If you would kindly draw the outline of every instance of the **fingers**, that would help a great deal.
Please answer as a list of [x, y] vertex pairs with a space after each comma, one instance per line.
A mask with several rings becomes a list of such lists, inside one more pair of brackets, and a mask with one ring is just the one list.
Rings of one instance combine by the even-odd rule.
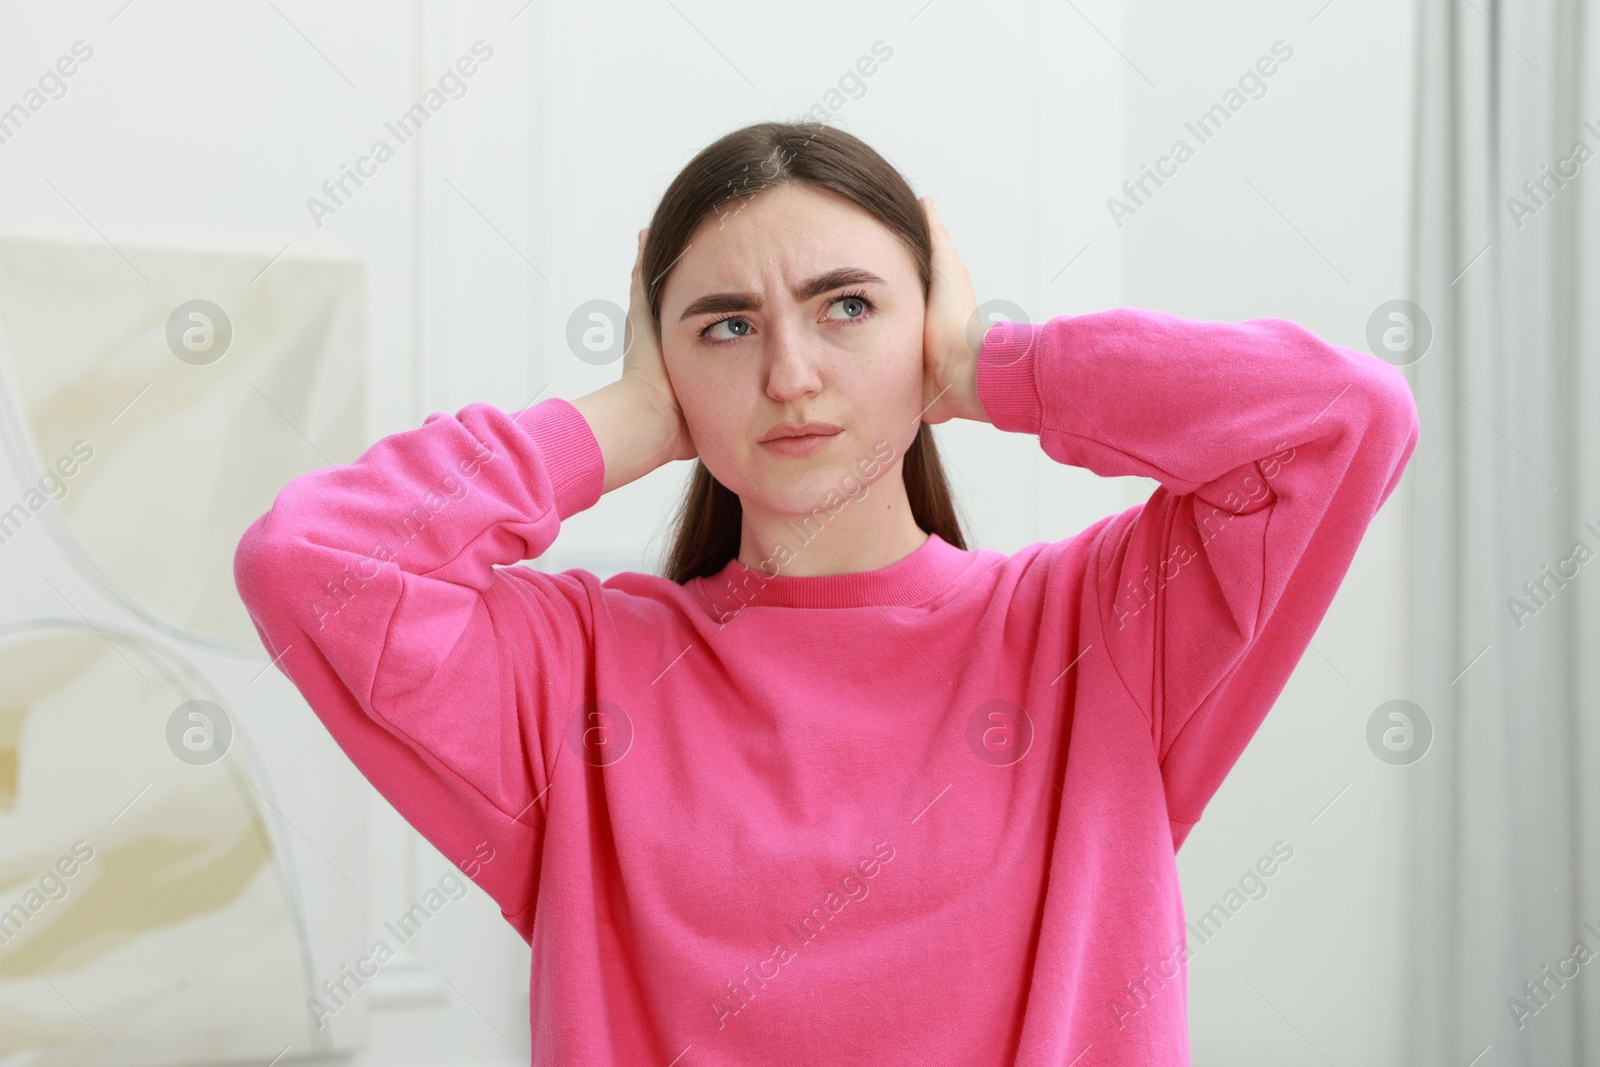
[[635, 261], [632, 272], [634, 286], [642, 291], [643, 287], [643, 254], [648, 228], [641, 228], [638, 232], [638, 242]]
[[930, 229], [932, 265], [936, 274], [947, 278], [958, 277], [965, 273], [965, 267], [956, 254], [948, 231], [939, 215], [931, 195], [918, 198], [924, 209], [928, 219]]
[[918, 198], [923, 207], [928, 220], [933, 247], [936, 255], [949, 247], [949, 236], [930, 195]]

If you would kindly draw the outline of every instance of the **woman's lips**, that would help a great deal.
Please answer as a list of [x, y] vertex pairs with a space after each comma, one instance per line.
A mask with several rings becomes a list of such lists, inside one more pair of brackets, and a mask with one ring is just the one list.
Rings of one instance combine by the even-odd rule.
[[760, 442], [761, 446], [785, 456], [803, 456], [810, 455], [823, 449], [835, 438], [839, 436], [842, 430], [829, 434], [812, 434], [777, 438], [770, 441]]

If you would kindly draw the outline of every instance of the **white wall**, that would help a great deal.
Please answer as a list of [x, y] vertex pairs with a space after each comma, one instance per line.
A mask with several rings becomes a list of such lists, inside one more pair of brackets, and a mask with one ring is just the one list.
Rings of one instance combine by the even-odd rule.
[[[635, 235], [677, 168], [710, 139], [744, 122], [799, 116], [880, 38], [895, 52], [835, 120], [888, 155], [920, 193], [933, 192], [983, 299], [1006, 297], [1038, 319], [1132, 303], [1202, 319], [1293, 318], [1327, 339], [1360, 348], [1369, 309], [1402, 292], [1411, 15], [1375, 0], [1275, 4], [1010, 0], [980, 7], [953, 0], [772, 9], [703, 0], [587, 5], [483, 3], [207, 5], [194, 0], [111, 0], [90, 11], [11, 8], [0, 36], [0, 97], [80, 36], [98, 51], [70, 89], [0, 151], [0, 234], [96, 239], [43, 179], [49, 177], [112, 242], [356, 258], [366, 266], [370, 439], [481, 399], [512, 409], [538, 394], [576, 397], [614, 378], [617, 367], [591, 368], [565, 350], [565, 319], [579, 302], [601, 296], [625, 305]], [[1395, 689], [1397, 526], [1392, 502], [1374, 527], [1310, 654], [1179, 857], [1187, 902], [1208, 907], [1279, 837], [1296, 847], [1295, 861], [1192, 964], [1190, 1008], [1195, 1064], [1372, 1063], [1397, 1063], [1398, 1004], [1396, 778], [1364, 750], [1365, 715]], [[369, 1064], [512, 1063], [527, 1045], [526, 947], [477, 892], [426, 950], [425, 970], [448, 975], [470, 1006], [423, 973], [420, 1006], [375, 1004]], [[1057, 467], [1027, 438], [970, 423], [938, 431], [977, 543], [1004, 550], [1063, 536], [1145, 497], [1154, 483]], [[613, 570], [652, 562], [687, 464], [627, 486], [568, 523], [547, 565]], [[304, 203], [479, 37], [495, 48], [468, 88], [340, 211], [316, 228]], [[1149, 204], [1117, 229], [1104, 202], [1279, 37], [1295, 57]], [[351, 790], [374, 810], [373, 914], [392, 913], [442, 861], [357, 780]], [[1248, 178], [1321, 252], [1312, 250], [1243, 179]], [[1348, 782], [1349, 791], [1313, 825], [1309, 819]], [[298, 698], [273, 674], [286, 708]]]
[[[451, 264], [492, 253], [451, 209], [448, 176], [489, 215], [503, 214], [525, 242], [526, 222], [515, 214], [532, 184], [530, 125], [537, 52], [531, 11], [513, 24], [504, 5], [456, 6], [446, 21], [435, 5], [135, 3], [114, 2], [79, 8], [11, 8], [0, 17], [0, 97], [9, 102], [78, 38], [89, 42], [95, 54], [71, 79], [66, 97], [49, 103], [0, 148], [0, 234], [87, 243], [107, 241], [137, 260], [140, 248], [215, 249], [271, 257], [354, 260], [366, 271], [367, 439], [419, 424], [425, 413], [458, 403], [445, 383], [454, 364], [477, 363], [476, 398], [511, 405], [531, 350], [526, 282], [496, 258], [470, 278]], [[510, 1064], [527, 1062], [527, 948], [484, 894], [474, 888], [417, 936], [415, 967], [391, 966], [357, 1001], [369, 1015], [371, 1043], [356, 1063], [377, 1065]], [[351, 767], [332, 797], [294, 788], [295, 764], [281, 763], [275, 769], [287, 817], [317, 838], [318, 812], [357, 803], [370, 808], [371, 839], [338, 862], [368, 894], [371, 937], [452, 865], [407, 827]], [[333, 216], [316, 225], [305, 201], [361, 154], [441, 71], [480, 37], [496, 49], [467, 87]], [[253, 686], [262, 662], [233, 664], [211, 656], [208, 668], [260, 730], [271, 731], [272, 715], [311, 715], [287, 679], [271, 670]], [[448, 315], [449, 297], [464, 284], [479, 286], [473, 311]], [[7, 591], [24, 588], [14, 551], [0, 561], [0, 581]], [[481, 184], [459, 175], [452, 150], [494, 178]], [[492, 127], [482, 141], [451, 142], [487, 118]], [[318, 960], [319, 978], [349, 957]], [[298, 866], [317, 871], [321, 862], [309, 852]], [[480, 360], [466, 344], [506, 357]], [[466, 329], [469, 319], [488, 326], [487, 335]]]
[[[1413, 6], [1360, 0], [1192, 5], [1170, 0], [1139, 0], [1127, 6], [1120, 44], [1154, 86], [1130, 71], [1125, 81], [1129, 107], [1122, 178], [1135, 177], [1183, 135], [1197, 150], [1118, 230], [1106, 212], [1098, 232], [1124, 242], [1127, 268], [1121, 301], [1203, 320], [1287, 317], [1332, 342], [1364, 351], [1367, 317], [1377, 305], [1404, 293], [1409, 184]], [[1195, 1067], [1341, 1063], [1400, 1064], [1402, 1016], [1400, 787], [1407, 769], [1380, 763], [1365, 746], [1365, 719], [1380, 702], [1410, 694], [1399, 691], [1401, 502], [1397, 494], [1376, 518], [1332, 607], [1281, 697], [1178, 856], [1189, 914], [1216, 904], [1252, 862], [1280, 838], [1296, 850], [1261, 900], [1248, 903], [1211, 942], [1197, 948], [1190, 968], [1191, 1041]], [[1183, 130], [1280, 39], [1294, 52], [1265, 83], [1265, 95], [1249, 101], [1204, 145]]]

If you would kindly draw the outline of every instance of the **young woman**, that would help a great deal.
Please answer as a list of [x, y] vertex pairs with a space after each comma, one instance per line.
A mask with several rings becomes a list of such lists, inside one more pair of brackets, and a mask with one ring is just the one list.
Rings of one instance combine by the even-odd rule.
[[[1416, 408], [1397, 370], [1276, 318], [1226, 325], [1127, 308], [974, 331], [974, 289], [934, 209], [867, 145], [827, 126], [763, 123], [730, 134], [700, 152], [666, 191], [634, 265], [630, 342], [619, 381], [571, 402], [554, 397], [513, 413], [480, 402], [379, 441], [353, 463], [297, 477], [240, 542], [235, 577], [267, 648], [364, 775], [413, 825], [488, 892], [531, 947], [532, 1061], [543, 1064], [1171, 1065], [1187, 1063], [1184, 917], [1174, 855], [1281, 690], [1418, 440]], [[1148, 501], [1066, 538], [1005, 553], [965, 546], [929, 427], [958, 417], [1029, 435], [1057, 462], [1160, 481]], [[548, 550], [563, 520], [670, 460], [698, 460], [665, 574], [544, 573], [518, 564]]]

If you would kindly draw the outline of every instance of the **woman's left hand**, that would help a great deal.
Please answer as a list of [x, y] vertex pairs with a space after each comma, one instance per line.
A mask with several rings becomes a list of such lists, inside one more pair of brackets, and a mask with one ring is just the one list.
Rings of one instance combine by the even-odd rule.
[[920, 421], [935, 425], [957, 417], [989, 422], [977, 393], [978, 350], [974, 348], [968, 335], [978, 308], [970, 276], [954, 249], [950, 236], [934, 207], [931, 195], [919, 198], [928, 220], [932, 242], [932, 277], [925, 313], [923, 353], [924, 411]]

